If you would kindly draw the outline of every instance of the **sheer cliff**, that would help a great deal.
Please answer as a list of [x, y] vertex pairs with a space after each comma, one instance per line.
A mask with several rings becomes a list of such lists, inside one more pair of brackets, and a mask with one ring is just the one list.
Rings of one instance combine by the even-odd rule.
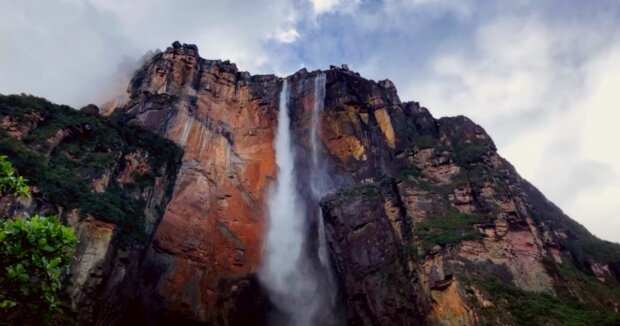
[[[303, 69], [285, 78], [269, 75], [251, 75], [227, 61], [202, 59], [195, 46], [177, 43], [152, 57], [136, 72], [128, 88], [128, 102], [106, 108], [104, 118], [86, 108], [79, 112], [42, 101], [30, 104], [25, 97], [4, 97], [0, 113], [1, 136], [0, 153], [17, 158], [16, 168], [37, 186], [37, 200], [27, 204], [5, 197], [0, 202], [4, 217], [44, 206], [61, 213], [66, 222], [75, 227], [82, 240], [70, 279], [71, 300], [79, 323], [116, 324], [120, 323], [250, 325], [273, 324], [281, 309], [260, 277], [269, 222], [269, 198], [280, 177], [275, 145], [278, 127], [290, 130], [298, 197], [307, 208], [303, 251], [312, 267], [326, 263], [318, 250], [323, 235], [333, 282], [323, 282], [336, 291], [335, 305], [328, 315], [339, 323], [353, 325], [419, 325], [532, 324], [618, 324], [620, 320], [620, 245], [597, 239], [548, 200], [497, 153], [495, 145], [485, 130], [464, 116], [437, 119], [416, 102], [401, 102], [391, 81], [369, 81], [345, 66], [310, 72]], [[84, 197], [105, 200], [105, 209], [91, 209], [90, 199], [71, 201], [53, 192], [52, 182], [62, 189], [79, 182]], [[62, 168], [72, 179], [50, 182], [41, 171]], [[278, 112], [287, 109], [291, 124], [279, 127]], [[281, 106], [286, 79], [287, 103]], [[316, 179], [322, 179], [322, 191], [316, 191]], [[138, 225], [129, 215], [143, 216]]]
[[[59, 106], [40, 98], [24, 95], [0, 96], [0, 153], [7, 156], [19, 172], [32, 185], [30, 198], [25, 199], [7, 195], [0, 198], [0, 218], [54, 214], [73, 227], [78, 238], [77, 255], [72, 267], [66, 301], [77, 314], [74, 318], [82, 324], [94, 320], [105, 324], [117, 320], [117, 315], [125, 311], [128, 300], [136, 289], [137, 275], [154, 232], [157, 228], [172, 192], [183, 150], [172, 142], [134, 125], [128, 125], [121, 115], [110, 118], [100, 118], [96, 106], [87, 106], [78, 111], [66, 106]], [[0, 323], [23, 324], [23, 320], [4, 320], [12, 315], [3, 311]]]

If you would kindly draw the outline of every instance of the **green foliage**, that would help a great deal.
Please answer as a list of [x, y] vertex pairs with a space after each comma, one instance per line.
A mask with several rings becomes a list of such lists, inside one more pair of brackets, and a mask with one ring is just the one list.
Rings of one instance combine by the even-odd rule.
[[[128, 124], [123, 115], [117, 115], [113, 118], [107, 118], [78, 111], [66, 106], [55, 105], [43, 99], [29, 96], [0, 96], [0, 115], [4, 114], [16, 119], [35, 114], [45, 119], [21, 141], [0, 130], [0, 152], [10, 156], [13, 163], [20, 173], [38, 187], [50, 202], [68, 209], [79, 209], [82, 215], [90, 214], [99, 219], [111, 222], [119, 226], [116, 237], [122, 244], [142, 243], [147, 240], [144, 224], [144, 211], [146, 204], [139, 196], [142, 190], [153, 186], [156, 178], [162, 173], [162, 166], [169, 173], [174, 173], [183, 151], [174, 143], [134, 125]], [[149, 172], [132, 183], [118, 184], [114, 174], [118, 172], [118, 161], [124, 154], [139, 151], [147, 153], [150, 166]], [[94, 193], [91, 188], [91, 181], [100, 177], [105, 173], [110, 174], [110, 181], [104, 193]], [[57, 135], [63, 135], [60, 143], [51, 148], [49, 139]]]
[[455, 160], [460, 167], [466, 167], [473, 163], [480, 162], [488, 150], [485, 144], [479, 141], [473, 141], [471, 142], [464, 142], [458, 143], [453, 145], [453, 152]]
[[578, 301], [591, 307], [599, 308], [603, 308], [607, 306], [613, 306], [610, 302], [620, 303], [620, 288], [615, 284], [603, 284], [593, 276], [584, 273], [568, 262], [562, 264], [558, 264], [548, 255], [543, 261], [548, 272], [557, 278], [562, 281], [558, 283], [558, 293], [562, 296], [569, 298], [577, 297]]
[[23, 118], [29, 111], [22, 108], [27, 108], [40, 111], [45, 109], [45, 107], [51, 104], [44, 99], [30, 95], [20, 94], [22, 95], [18, 95], [0, 96], [0, 114], [5, 115], [11, 116], [19, 119]]
[[[519, 325], [610, 325], [620, 325], [620, 314], [614, 312], [611, 308], [589, 305], [573, 298], [559, 296], [555, 297], [545, 293], [529, 292], [521, 290], [513, 286], [486, 276], [476, 282], [494, 298], [494, 303], [499, 307], [489, 308], [480, 315], [487, 320], [491, 316], [498, 315], [504, 319], [509, 317], [503, 314], [494, 314], [492, 310], [503, 308], [508, 310], [514, 322]], [[491, 324], [495, 324], [497, 320], [491, 320]]]
[[572, 252], [579, 261], [586, 261], [590, 262], [594, 261], [605, 262], [615, 262], [620, 261], [620, 248], [617, 244], [605, 240], [599, 239], [592, 235], [584, 234], [575, 239], [568, 239], [563, 241], [565, 246]]
[[11, 192], [19, 196], [26, 197], [29, 195], [29, 188], [27, 184], [25, 179], [21, 176], [17, 176], [13, 167], [12, 163], [8, 161], [7, 157], [0, 155], [0, 195]]
[[62, 288], [62, 275], [68, 271], [75, 253], [76, 237], [71, 228], [63, 226], [55, 216], [43, 217], [35, 216], [27, 219], [19, 219], [0, 221], [0, 311], [4, 310], [25, 308], [38, 310], [43, 308], [45, 313], [55, 313], [59, 311], [59, 295]]
[[428, 179], [423, 176], [421, 171], [415, 167], [411, 166], [409, 167], [398, 171], [396, 177], [401, 180], [413, 186], [426, 191], [439, 194], [446, 198], [453, 192], [453, 185], [444, 185], [438, 184]]
[[467, 214], [451, 211], [444, 216], [424, 219], [424, 220], [415, 224], [414, 231], [414, 235], [421, 241], [423, 249], [428, 250], [436, 245], [443, 246], [457, 244], [466, 240], [476, 240], [481, 238], [482, 236], [478, 231], [474, 229], [473, 225], [484, 221], [480, 215], [472, 214]]
[[521, 181], [521, 188], [526, 194], [530, 203], [528, 210], [534, 220], [538, 223], [544, 223], [550, 229], [556, 229], [563, 230], [567, 237], [560, 240], [560, 245], [570, 251], [574, 260], [579, 264], [588, 264], [595, 261], [600, 262], [616, 263], [620, 261], [620, 245], [600, 239], [593, 235], [581, 224], [565, 215], [557, 206], [545, 199], [543, 194], [526, 181]]

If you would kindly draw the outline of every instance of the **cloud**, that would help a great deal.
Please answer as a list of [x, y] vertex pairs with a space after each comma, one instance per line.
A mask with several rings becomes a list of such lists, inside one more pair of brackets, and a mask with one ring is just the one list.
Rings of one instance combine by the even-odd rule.
[[360, 0], [311, 0], [312, 6], [316, 15], [327, 13], [339, 12], [350, 13], [354, 11], [361, 2]]
[[279, 41], [283, 43], [290, 43], [295, 42], [298, 38], [299, 40], [300, 34], [293, 28], [289, 28], [291, 29], [283, 30], [278, 30], [275, 34], [275, 38]]
[[[620, 76], [617, 47], [620, 43], [614, 32], [620, 28], [619, 7], [612, 2], [601, 2], [595, 5], [574, 1], [570, 3], [554, 1], [549, 2], [517, 1], [492, 5], [487, 2], [438, 0], [388, 0], [379, 5], [363, 2], [353, 13], [327, 12], [321, 18], [319, 26], [309, 25], [293, 54], [313, 68], [345, 62], [364, 75], [375, 79], [390, 78], [395, 82], [404, 100], [419, 100], [437, 116], [466, 114], [486, 128], [497, 143], [500, 153], [515, 165], [518, 171], [573, 217], [598, 235], [611, 240], [620, 241], [616, 212], [620, 208], [611, 194], [620, 197], [617, 186], [620, 152], [614, 148], [614, 139], [620, 139], [614, 126], [619, 111], [615, 110], [620, 102], [616, 90]], [[596, 202], [597, 209], [589, 208]]]
[[609, 29], [609, 24], [616, 13], [599, 12], [585, 23], [577, 13], [566, 13], [566, 17], [556, 20], [538, 12], [520, 13], [516, 14], [506, 13], [487, 20], [479, 18], [469, 47], [450, 47], [461, 49], [440, 54], [430, 61], [428, 79], [410, 83], [409, 89], [434, 112], [443, 115], [465, 114], [484, 126], [498, 144], [500, 152], [515, 165], [518, 171], [537, 186], [570, 215], [601, 237], [620, 242], [617, 212], [620, 206], [612, 197], [620, 197], [618, 185], [620, 166], [620, 152], [615, 149], [614, 139], [620, 139], [620, 133], [612, 121], [617, 121], [620, 96], [615, 90], [620, 80], [619, 40], [612, 31], [620, 26]]
[[620, 6], [616, 0], [587, 1], [571, 0], [532, 1], [528, 0], [493, 2], [478, 0], [375, 0], [213, 1], [115, 0], [5, 1], [0, 12], [0, 93], [29, 92], [78, 107], [123, 89], [134, 61], [148, 50], [167, 47], [174, 40], [197, 44], [203, 57], [229, 59], [252, 73], [290, 74], [303, 66], [314, 69], [345, 63], [365, 76], [376, 80], [388, 78], [395, 82], [402, 99], [419, 101], [437, 116], [465, 114], [483, 126], [495, 140], [501, 154], [514, 164], [518, 171], [573, 217], [601, 237], [620, 242], [619, 200], [620, 152], [617, 148], [620, 95], [616, 90], [620, 80], [620, 39], [615, 31], [620, 30]]
[[293, 42], [300, 36], [294, 28], [297, 2], [281, 0], [272, 1], [264, 0], [248, 1], [241, 5], [228, 1], [175, 1], [67, 0], [53, 2], [41, 0], [27, 1], [5, 1], [0, 12], [0, 72], [0, 92], [5, 93], [27, 92], [46, 97], [54, 101], [79, 107], [108, 92], [100, 87], [118, 81], [119, 63], [129, 58], [140, 58], [146, 51], [166, 47], [176, 40], [187, 43], [196, 43], [203, 57], [230, 59], [244, 69], [259, 73], [272, 71], [272, 54], [265, 45], [275, 36], [282, 42]]

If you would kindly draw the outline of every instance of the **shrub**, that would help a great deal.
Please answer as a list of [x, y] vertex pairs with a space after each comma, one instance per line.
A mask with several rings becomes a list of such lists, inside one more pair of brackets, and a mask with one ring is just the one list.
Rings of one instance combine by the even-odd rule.
[[[614, 312], [612, 308], [596, 306], [590, 305], [574, 298], [558, 296], [554, 296], [544, 293], [530, 292], [524, 291], [513, 286], [489, 277], [477, 280], [478, 284], [495, 298], [494, 302], [502, 306], [509, 311], [511, 316], [518, 325], [618, 325], [620, 322], [620, 314]], [[492, 316], [488, 311], [483, 316]], [[493, 324], [498, 322], [494, 319]]]
[[[55, 216], [43, 217], [35, 216], [31, 218], [0, 221], [0, 311], [6, 312], [15, 309], [23, 311], [36, 311], [43, 310], [44, 315], [39, 317], [49, 318], [54, 312], [60, 312], [59, 305], [59, 295], [62, 288], [61, 279], [65, 271], [67, 273], [74, 255], [77, 240], [72, 228], [63, 226]], [[20, 196], [28, 196], [29, 190], [24, 179], [16, 174], [11, 163], [6, 156], [0, 156], [0, 193], [13, 192]]]
[[480, 141], [473, 141], [468, 143], [464, 142], [455, 144], [453, 146], [453, 152], [455, 160], [459, 166], [464, 167], [468, 167], [470, 164], [482, 161], [484, 156], [488, 150], [486, 145]]
[[0, 195], [5, 193], [10, 192], [14, 193], [19, 196], [28, 196], [29, 192], [29, 188], [26, 183], [27, 179], [26, 181], [22, 176], [17, 176], [14, 170], [12, 163], [8, 161], [6, 156], [0, 156]]
[[68, 272], [75, 251], [76, 237], [71, 228], [63, 226], [55, 216], [43, 217], [35, 216], [27, 219], [18, 218], [0, 222], [0, 266], [4, 267], [0, 269], [0, 309], [7, 309], [22, 305], [38, 309], [44, 307], [50, 312], [57, 311], [59, 304], [58, 296], [62, 288], [61, 278], [64, 272]]
[[436, 245], [445, 246], [459, 243], [466, 240], [474, 240], [479, 239], [483, 236], [473, 228], [473, 224], [482, 223], [483, 219], [480, 215], [472, 214], [465, 214], [457, 212], [450, 212], [441, 217], [428, 218], [416, 224], [414, 228], [414, 234], [421, 241], [423, 249], [427, 250]]

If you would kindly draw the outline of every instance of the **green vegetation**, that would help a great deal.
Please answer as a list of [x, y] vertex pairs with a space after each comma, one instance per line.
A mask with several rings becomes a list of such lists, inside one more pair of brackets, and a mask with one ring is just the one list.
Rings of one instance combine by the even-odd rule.
[[620, 303], [620, 288], [615, 284], [603, 284], [594, 277], [586, 274], [569, 263], [557, 264], [551, 257], [547, 256], [544, 260], [545, 266], [548, 272], [561, 280], [559, 284], [563, 285], [558, 290], [561, 296], [568, 297], [578, 296], [578, 302], [594, 307], [604, 307], [610, 305], [610, 299]]
[[[548, 273], [558, 280], [555, 284], [555, 294], [525, 291], [518, 288], [508, 282], [497, 279], [493, 274], [474, 272], [467, 281], [483, 292], [484, 296], [493, 302], [493, 306], [480, 309], [481, 325], [577, 325], [620, 325], [620, 314], [613, 309], [620, 301], [620, 289], [614, 284], [604, 284], [580, 271], [569, 262], [558, 264], [548, 255], [544, 260]], [[472, 291], [467, 291], [472, 306], [479, 304]]]
[[[620, 325], [620, 314], [614, 312], [611, 308], [589, 305], [569, 297], [557, 297], [544, 293], [528, 292], [488, 277], [477, 281], [493, 300], [496, 306], [491, 308], [486, 308], [481, 315], [490, 324], [498, 324], [497, 318], [502, 319], [504, 324], [531, 325], [610, 325]], [[496, 311], [503, 308], [508, 310], [511, 316]], [[514, 321], [507, 321], [510, 316]]]
[[593, 235], [581, 224], [565, 215], [557, 206], [546, 200], [543, 194], [541, 193], [530, 184], [524, 181], [521, 188], [524, 190], [528, 197], [530, 204], [528, 211], [537, 223], [545, 223], [549, 229], [563, 230], [567, 237], [559, 240], [561, 245], [570, 251], [575, 262], [579, 265], [583, 264], [588, 265], [592, 262], [596, 261], [601, 262], [615, 263], [620, 262], [620, 245], [600, 239]]
[[8, 161], [7, 156], [0, 156], [0, 194], [13, 193], [18, 196], [22, 196], [24, 197], [29, 195], [29, 188], [26, 183], [27, 179], [26, 181], [22, 176], [17, 176], [14, 170], [12, 163]]
[[488, 151], [486, 145], [480, 141], [474, 141], [470, 142], [465, 142], [457, 143], [453, 145], [453, 152], [455, 160], [460, 167], [466, 167], [473, 163], [480, 162], [487, 151]]
[[407, 183], [420, 189], [439, 194], [445, 197], [452, 193], [453, 187], [452, 185], [441, 185], [431, 181], [423, 176], [421, 171], [416, 167], [412, 165], [401, 169], [396, 173], [396, 177], [400, 180], [407, 182]]
[[[43, 121], [22, 140], [11, 137], [6, 131], [0, 129], [0, 152], [9, 156], [20, 173], [38, 187], [42, 193], [51, 203], [62, 206], [66, 209], [79, 209], [82, 216], [89, 214], [99, 219], [111, 222], [118, 226], [116, 237], [122, 244], [144, 243], [148, 236], [145, 232], [144, 221], [144, 210], [146, 203], [140, 195], [142, 190], [152, 186], [164, 167], [170, 173], [174, 173], [183, 151], [172, 142], [126, 122], [124, 116], [119, 114], [113, 118], [109, 118], [83, 113], [66, 106], [55, 105], [41, 98], [30, 96], [0, 96], [0, 115], [6, 115], [18, 120], [36, 115], [44, 117]], [[149, 172], [134, 182], [126, 184], [120, 184], [116, 182], [119, 158], [131, 152], [143, 152], [147, 154], [150, 167]], [[94, 193], [91, 188], [92, 180], [99, 178], [106, 173], [110, 175], [110, 181], [104, 193]], [[51, 142], [52, 137], [56, 139], [57, 145]]]
[[584, 234], [578, 238], [564, 241], [564, 245], [572, 252], [579, 261], [591, 261], [593, 260], [601, 262], [616, 262], [620, 261], [620, 245], [605, 240], [599, 239], [592, 235], [588, 234]]
[[22, 308], [26, 307], [35, 311], [42, 309], [47, 313], [54, 313], [59, 312], [59, 295], [62, 288], [61, 277], [69, 268], [74, 255], [75, 247], [77, 240], [71, 228], [63, 226], [55, 216], [43, 217], [35, 216], [27, 219], [18, 218], [0, 222], [0, 266], [4, 267], [0, 269], [0, 310], [7, 310], [11, 308]]
[[[62, 313], [60, 306], [60, 295], [62, 288], [62, 276], [68, 271], [74, 256], [77, 239], [72, 229], [64, 226], [55, 216], [43, 217], [36, 215], [31, 218], [18, 218], [0, 221], [0, 311], [5, 315], [19, 311], [23, 313], [27, 312], [33, 315], [28, 318], [32, 320], [42, 318], [48, 324], [53, 317]], [[0, 196], [9, 193], [14, 193], [18, 196], [29, 196], [29, 188], [22, 177], [17, 175], [12, 165], [5, 156], [0, 156]]]
[[480, 215], [472, 214], [467, 214], [451, 211], [444, 216], [424, 219], [420, 222], [415, 224], [414, 229], [414, 235], [420, 240], [424, 250], [428, 250], [437, 245], [443, 246], [457, 244], [466, 240], [476, 240], [481, 238], [482, 236], [478, 231], [474, 229], [473, 225], [484, 221]]

